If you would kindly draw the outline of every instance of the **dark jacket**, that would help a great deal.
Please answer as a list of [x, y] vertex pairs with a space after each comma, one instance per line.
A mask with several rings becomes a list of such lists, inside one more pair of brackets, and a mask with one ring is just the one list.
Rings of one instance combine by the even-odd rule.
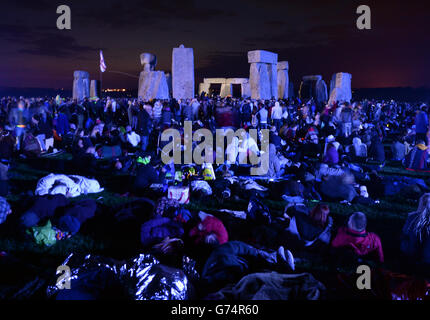
[[141, 226], [141, 242], [144, 247], [152, 246], [160, 242], [167, 237], [172, 238], [179, 238], [183, 236], [184, 230], [181, 224], [169, 218], [165, 217], [158, 217], [148, 221]]
[[406, 255], [412, 258], [413, 262], [420, 263], [430, 264], [430, 237], [425, 237], [421, 243], [416, 234], [409, 230], [411, 223], [418, 213], [413, 213], [408, 216], [402, 231], [400, 250]]
[[150, 129], [152, 122], [149, 115], [146, 110], [142, 109], [143, 110], [139, 110], [137, 117], [138, 122], [137, 123], [137, 133], [144, 136], [148, 136], [150, 133]]

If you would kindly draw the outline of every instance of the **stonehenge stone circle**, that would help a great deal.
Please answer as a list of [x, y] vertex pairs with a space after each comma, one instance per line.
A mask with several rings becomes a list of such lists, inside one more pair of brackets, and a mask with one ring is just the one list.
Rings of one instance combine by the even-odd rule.
[[250, 63], [250, 76], [249, 80], [251, 92], [251, 99], [270, 99], [273, 97], [278, 97], [277, 68], [278, 55], [268, 51], [262, 50], [248, 51], [248, 63]]
[[90, 96], [90, 82], [89, 73], [85, 71], [74, 71], [73, 92], [73, 99], [76, 99], [78, 102], [81, 101], [85, 98], [89, 98]]
[[181, 45], [177, 48], [173, 48], [172, 57], [172, 86], [173, 98], [178, 99], [189, 99], [194, 98], [195, 91], [194, 76], [194, 56], [192, 48], [185, 48], [184, 45]]

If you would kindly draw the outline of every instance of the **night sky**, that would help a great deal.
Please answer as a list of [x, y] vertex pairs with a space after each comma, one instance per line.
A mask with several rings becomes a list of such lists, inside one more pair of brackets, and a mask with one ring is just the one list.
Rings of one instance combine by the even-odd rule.
[[[139, 54], [145, 52], [155, 53], [158, 59], [157, 70], [170, 71], [172, 48], [183, 44], [194, 49], [196, 83], [204, 77], [249, 77], [248, 50], [263, 49], [278, 53], [280, 61], [287, 60], [290, 64], [290, 77], [296, 88], [303, 75], [322, 74], [327, 83], [334, 72], [348, 72], [353, 74], [352, 83], [354, 88], [412, 86], [430, 86], [430, 30], [429, 25], [430, 7], [425, 0], [398, 1], [374, 0], [357, 1], [351, 0], [215, 0], [211, 1], [201, 0], [120, 0], [55, 1], [5, 0], [0, 5], [0, 87], [72, 88], [73, 70], [87, 70], [95, 80], [99, 78], [99, 49], [103, 49], [108, 69], [138, 75], [141, 70]], [[103, 79], [103, 88], [137, 88], [137, 79], [104, 72]], [[361, 31], [356, 28], [356, 7], [366, 3], [372, 10], [372, 29]], [[72, 30], [57, 30], [56, 25], [57, 16], [56, 7], [62, 4], [70, 5], [72, 14]]]

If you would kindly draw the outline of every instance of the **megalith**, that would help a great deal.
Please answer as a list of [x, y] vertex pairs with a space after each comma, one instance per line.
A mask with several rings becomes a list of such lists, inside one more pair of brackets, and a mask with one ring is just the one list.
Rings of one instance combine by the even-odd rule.
[[90, 85], [90, 98], [99, 97], [100, 91], [100, 81], [98, 80], [91, 80]]
[[250, 63], [250, 75], [249, 80], [251, 92], [251, 99], [270, 99], [273, 97], [278, 98], [277, 67], [278, 55], [269, 51], [261, 50], [248, 51], [248, 63]]
[[89, 98], [90, 96], [90, 82], [89, 73], [85, 71], [74, 71], [73, 92], [73, 99], [76, 99], [77, 101], [81, 101], [85, 98]]
[[140, 56], [141, 63], [144, 70], [140, 74], [139, 78], [138, 91], [138, 98], [144, 101], [148, 101], [154, 99], [169, 99], [169, 89], [166, 77], [164, 71], [155, 71], [155, 67], [157, 62], [156, 56], [152, 54], [148, 53], [142, 53]]
[[194, 76], [194, 56], [192, 48], [185, 48], [184, 45], [181, 45], [177, 48], [173, 48], [172, 57], [172, 87], [173, 97], [176, 99], [189, 99], [194, 98], [195, 91]]
[[352, 74], [340, 72], [333, 75], [330, 84], [330, 95], [329, 104], [336, 102], [350, 102], [352, 98], [351, 84]]
[[288, 73], [289, 69], [289, 65], [288, 61], [282, 61], [277, 63], [277, 76], [278, 94], [278, 98], [281, 99], [288, 99], [289, 97], [289, 75]]
[[327, 86], [321, 75], [312, 75], [308, 76], [303, 76], [299, 91], [299, 95], [301, 99], [309, 99], [313, 98], [317, 102], [326, 102], [328, 98]]

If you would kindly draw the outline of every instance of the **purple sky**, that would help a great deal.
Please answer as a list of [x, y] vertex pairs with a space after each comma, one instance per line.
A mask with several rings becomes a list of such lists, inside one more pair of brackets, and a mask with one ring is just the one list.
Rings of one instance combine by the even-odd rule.
[[[290, 64], [290, 78], [297, 88], [302, 75], [322, 74], [327, 83], [334, 72], [350, 72], [353, 76], [352, 83], [354, 87], [430, 86], [430, 30], [428, 26], [430, 7], [426, 1], [373, 0], [369, 1], [339, 0], [263, 0], [183, 0], [167, 1], [163, 0], [125, 1], [110, 0], [72, 1], [44, 1], [19, 0], [2, 5], [0, 16], [0, 87], [15, 87], [72, 88], [73, 70], [87, 70], [95, 80], [99, 78], [98, 59], [98, 49], [103, 48], [108, 70], [115, 70], [138, 75], [141, 70], [139, 53], [150, 52], [158, 56], [157, 70], [171, 71], [171, 49], [181, 44], [194, 48], [196, 81], [206, 77], [248, 77], [247, 50], [264, 49], [278, 53], [280, 61], [287, 60]], [[138, 80], [106, 72], [103, 76], [104, 87], [136, 88]], [[356, 8], [362, 4], [370, 5], [372, 12], [372, 30], [361, 31], [356, 28]], [[69, 5], [72, 12], [72, 30], [57, 30], [56, 25], [56, 7], [61, 4]]]

